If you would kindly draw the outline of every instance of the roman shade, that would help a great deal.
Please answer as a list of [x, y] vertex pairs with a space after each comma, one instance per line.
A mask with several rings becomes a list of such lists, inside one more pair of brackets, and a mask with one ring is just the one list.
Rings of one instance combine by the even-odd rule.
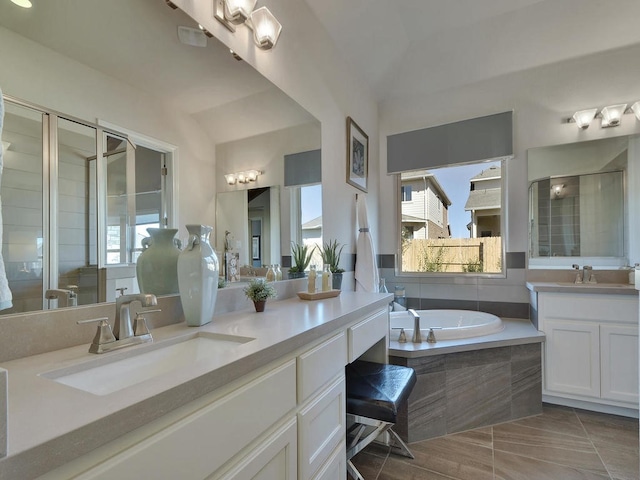
[[284, 186], [298, 186], [303, 185], [316, 184], [321, 182], [321, 149], [309, 151], [292, 154], [284, 155]]
[[391, 174], [420, 169], [448, 166], [504, 157], [513, 156], [512, 127], [512, 111], [501, 113], [393, 135], [387, 136], [387, 173]]

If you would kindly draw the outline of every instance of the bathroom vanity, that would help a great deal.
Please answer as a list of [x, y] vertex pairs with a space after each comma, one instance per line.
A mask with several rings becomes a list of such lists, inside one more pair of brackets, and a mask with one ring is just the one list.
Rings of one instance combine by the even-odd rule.
[[[0, 460], [0, 478], [85, 479], [190, 479], [345, 479], [345, 365], [358, 358], [386, 362], [388, 351], [388, 305], [391, 295], [343, 292], [339, 297], [310, 303], [295, 298], [269, 303], [265, 314], [246, 310], [220, 315], [206, 327], [190, 328], [181, 323], [152, 330], [155, 342], [101, 355], [87, 354], [88, 344], [15, 360], [1, 365], [9, 371], [9, 446], [7, 458]], [[112, 367], [114, 359], [149, 369], [149, 378], [130, 381], [90, 393], [95, 386], [89, 374], [72, 388], [67, 382], [91, 367], [97, 372]], [[177, 351], [173, 347], [192, 341], [195, 349], [192, 363], [155, 374], [156, 363], [146, 367], [145, 356]]]
[[537, 315], [538, 328], [546, 334], [543, 359], [543, 400], [576, 407], [634, 416], [638, 416], [638, 293], [633, 286], [618, 284], [580, 284], [544, 282], [535, 282], [526, 284], [532, 293], [532, 306]]

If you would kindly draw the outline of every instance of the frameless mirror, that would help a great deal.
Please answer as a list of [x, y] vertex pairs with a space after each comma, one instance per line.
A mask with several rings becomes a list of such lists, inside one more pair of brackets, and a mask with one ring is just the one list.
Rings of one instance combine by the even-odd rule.
[[[211, 192], [232, 190], [224, 184], [224, 173], [255, 168], [265, 172], [254, 185], [236, 186], [235, 190], [271, 187], [278, 192], [285, 209], [290, 205], [288, 187], [284, 187], [282, 166], [277, 166], [282, 155], [320, 148], [320, 125], [317, 120], [246, 63], [233, 57], [222, 43], [211, 37], [205, 49], [178, 42], [178, 25], [197, 29], [197, 24], [180, 10], [173, 10], [164, 2], [117, 0], [73, 0], [69, 2], [40, 2], [27, 12], [8, 2], [0, 2], [0, 31], [11, 37], [12, 42], [3, 52], [19, 51], [21, 62], [29, 62], [29, 53], [70, 58], [93, 69], [102, 81], [86, 88], [95, 88], [95, 96], [103, 95], [102, 86], [111, 86], [114, 79], [148, 94], [171, 99], [175, 106], [193, 117], [216, 146], [234, 143], [253, 146], [247, 157], [230, 156], [211, 159], [211, 169], [216, 168], [218, 182]], [[28, 151], [33, 164], [22, 162], [15, 175], [5, 169], [2, 188], [3, 196], [12, 189], [21, 190], [23, 178], [34, 177], [35, 198], [30, 199], [30, 215], [16, 214], [18, 219], [28, 219], [27, 225], [16, 223], [4, 247], [17, 259], [8, 266], [30, 293], [29, 304], [17, 302], [13, 310], [0, 313], [10, 313], [48, 308], [42, 278], [47, 275], [51, 266], [42, 254], [48, 240], [43, 232], [42, 158], [33, 157], [33, 148], [42, 151], [42, 119], [36, 114], [31, 120], [37, 133], [31, 138], [37, 145]], [[107, 245], [109, 272], [105, 278], [110, 292], [120, 287], [133, 290], [122, 283], [141, 249], [140, 241], [147, 227], [157, 224], [157, 180], [137, 175], [135, 188], [140, 188], [134, 211], [131, 203], [123, 200], [123, 187], [129, 192], [133, 186], [122, 184], [122, 169], [125, 165], [116, 152], [110, 159], [113, 198], [107, 206], [111, 214], [103, 227], [109, 234]], [[86, 248], [71, 244], [59, 249], [59, 288], [77, 284], [83, 290], [81, 304], [112, 300], [94, 279], [101, 274], [96, 267], [96, 227], [90, 219], [97, 213], [93, 207], [96, 193], [91, 186], [97, 170], [89, 165], [80, 176], [87, 189], [84, 200], [57, 197], [58, 205], [83, 210], [59, 213], [74, 223], [74, 239], [81, 238]], [[270, 224], [273, 264], [277, 256], [286, 255], [292, 237], [290, 224], [283, 225], [273, 216]], [[135, 106], [114, 99], [113, 106], [121, 117], [135, 118]], [[277, 152], [269, 146], [278, 135], [288, 138], [288, 145]], [[96, 153], [79, 146], [83, 163]], [[72, 257], [82, 250], [84, 265], [76, 265]], [[72, 105], [72, 93], [61, 88], [61, 95]], [[52, 83], [46, 88], [55, 89], [56, 71], [52, 69]], [[69, 233], [60, 225], [59, 234], [61, 238]], [[260, 261], [268, 261], [261, 248]], [[77, 42], [90, 36], [92, 42]], [[96, 18], [118, 20], [96, 22]], [[133, 245], [127, 250], [122, 248], [125, 243]], [[0, 61], [12, 62], [4, 58], [0, 51]], [[5, 185], [17, 178], [18, 184]], [[254, 247], [252, 237], [246, 246]], [[74, 217], [85, 216], [81, 223]], [[148, 184], [138, 184], [143, 177]], [[142, 155], [139, 147], [135, 156]]]
[[560, 266], [568, 267], [575, 262], [607, 267], [618, 267], [628, 263], [629, 241], [629, 232], [635, 221], [629, 214], [629, 196], [634, 189], [632, 175], [630, 177], [629, 146], [634, 137], [623, 136], [598, 140], [529, 149], [528, 155], [529, 199], [529, 267]]

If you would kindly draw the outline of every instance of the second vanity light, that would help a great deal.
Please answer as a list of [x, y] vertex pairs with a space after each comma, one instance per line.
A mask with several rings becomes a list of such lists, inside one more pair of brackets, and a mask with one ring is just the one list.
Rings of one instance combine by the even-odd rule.
[[574, 122], [581, 129], [587, 129], [595, 117], [598, 116], [601, 118], [601, 127], [604, 128], [614, 127], [620, 125], [623, 115], [627, 113], [634, 113], [637, 119], [640, 120], [640, 101], [636, 101], [629, 109], [626, 104], [621, 104], [611, 105], [603, 107], [599, 114], [597, 108], [588, 109], [575, 112], [575, 114], [567, 121]]
[[274, 47], [282, 30], [282, 26], [271, 12], [265, 6], [254, 10], [257, 0], [214, 0], [214, 17], [224, 25], [230, 31], [235, 32], [236, 25], [244, 24], [253, 30], [254, 42], [261, 49], [268, 50]]

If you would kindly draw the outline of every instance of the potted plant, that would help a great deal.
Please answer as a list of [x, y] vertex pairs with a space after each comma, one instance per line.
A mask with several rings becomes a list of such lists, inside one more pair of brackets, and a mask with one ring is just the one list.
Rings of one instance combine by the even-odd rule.
[[247, 297], [254, 302], [256, 312], [263, 312], [268, 298], [276, 298], [276, 291], [274, 287], [261, 279], [252, 279], [244, 289], [244, 292]]
[[342, 251], [345, 245], [341, 245], [335, 240], [330, 240], [324, 244], [320, 252], [323, 260], [323, 264], [328, 264], [331, 272], [332, 272], [332, 289], [341, 289], [343, 269], [339, 267], [340, 257]]
[[309, 245], [301, 245], [292, 242], [292, 265], [289, 270], [289, 278], [303, 278], [305, 275], [305, 271], [308, 267], [316, 247], [309, 249]]

